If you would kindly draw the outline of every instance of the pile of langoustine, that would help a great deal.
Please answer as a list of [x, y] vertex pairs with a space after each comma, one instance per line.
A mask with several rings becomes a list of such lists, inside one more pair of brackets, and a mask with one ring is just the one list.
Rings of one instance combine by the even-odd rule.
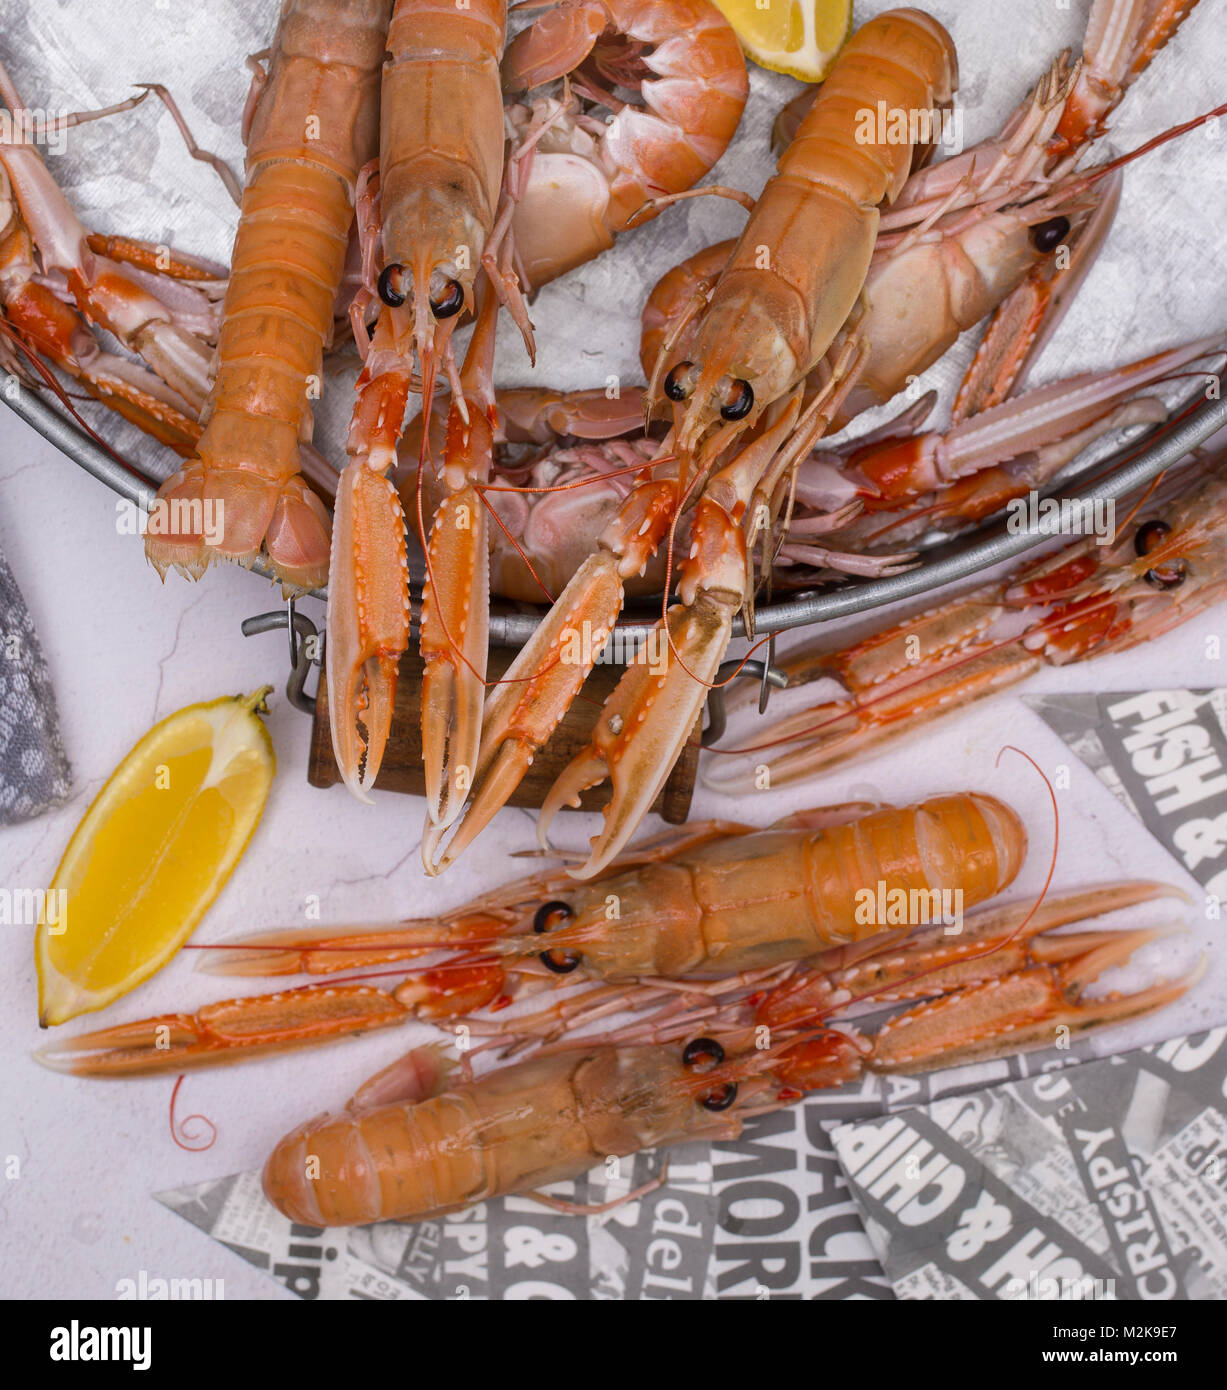
[[[288, 0], [245, 116], [249, 163], [229, 276], [81, 228], [31, 145], [0, 147], [8, 205], [0, 295], [12, 342], [42, 356], [185, 455], [149, 522], [149, 559], [197, 576], [216, 559], [267, 560], [290, 591], [329, 583], [327, 663], [335, 752], [348, 784], [360, 794], [376, 778], [410, 619], [405, 517], [420, 517], [429, 578], [421, 600], [427, 870], [445, 868], [497, 812], [582, 685], [594, 660], [564, 660], [576, 628], [607, 634], [637, 578], [679, 598], [660, 619], [670, 656], [663, 672], [632, 662], [598, 720], [589, 749], [558, 779], [541, 819], [608, 775], [614, 795], [585, 864], [507, 888], [450, 919], [379, 932], [299, 934], [220, 953], [222, 969], [292, 975], [427, 958], [394, 993], [341, 981], [105, 1029], [43, 1051], [50, 1065], [111, 1076], [231, 1059], [418, 1018], [463, 1025], [478, 1041], [452, 1079], [437, 1050], [419, 1050], [361, 1089], [345, 1117], [313, 1122], [278, 1145], [265, 1184], [280, 1208], [315, 1225], [425, 1215], [579, 1173], [604, 1157], [702, 1135], [733, 1136], [745, 1118], [870, 1069], [918, 1069], [1051, 1042], [1055, 1027], [1090, 1028], [1160, 1008], [1195, 978], [1090, 1001], [1082, 989], [1154, 933], [1046, 934], [1050, 928], [1168, 892], [1150, 883], [1084, 892], [1039, 909], [986, 909], [959, 932], [886, 937], [856, 915], [857, 887], [990, 899], [1018, 873], [1026, 837], [1009, 808], [974, 793], [862, 815], [819, 813], [770, 830], [701, 824], [666, 842], [625, 850], [689, 734], [728, 646], [734, 618], [773, 574], [885, 573], [913, 558], [891, 547], [937, 519], [957, 527], [1044, 483], [1097, 432], [1159, 419], [1162, 404], [1132, 395], [1216, 348], [1204, 340], [1117, 370], [1013, 395], [1109, 227], [1124, 160], [1078, 167], [1116, 103], [1192, 6], [1096, 0], [1081, 61], [1060, 54], [995, 138], [936, 165], [928, 145], [858, 140], [857, 112], [877, 107], [940, 114], [954, 99], [958, 62], [945, 29], [916, 9], [880, 14], [854, 34], [822, 87], [781, 114], [779, 162], [737, 241], [690, 258], [652, 290], [644, 314], [642, 394], [496, 393], [491, 370], [499, 309], [506, 305], [531, 355], [530, 293], [695, 189], [733, 137], [747, 90], [734, 33], [706, 0], [564, 0], [506, 44], [503, 5], [434, 8], [407, 0]], [[1134, 588], [1179, 590], [1191, 570], [1180, 547], [1212, 543], [1201, 507], [1136, 537], [1137, 561], [1102, 582], [1113, 608], [1106, 627], [1085, 565], [1038, 590], [1082, 655], [1127, 630]], [[892, 397], [970, 326], [992, 316], [945, 436], [917, 435], [918, 409], [851, 451], [821, 451], [822, 435]], [[345, 465], [329, 515], [327, 462], [310, 456], [310, 402], [354, 247], [361, 286], [343, 313], [362, 361]], [[488, 590], [532, 583], [550, 565], [559, 597], [504, 679], [485, 692]], [[869, 1040], [831, 1015], [863, 1000], [922, 1000]], [[106, 328], [145, 365], [103, 351], [92, 328]], [[509, 463], [520, 490], [489, 495], [496, 469]], [[462, 362], [451, 340], [466, 313], [475, 324]], [[528, 1052], [528, 1059], [476, 1073], [472, 1062]], [[551, 525], [573, 543], [537, 551]], [[207, 506], [225, 517], [220, 538], [203, 526]], [[403, 429], [412, 392], [423, 411]]]
[[[1153, 0], [1095, 0], [1080, 60], [1060, 54], [993, 138], [934, 164], [936, 124], [954, 101], [958, 67], [950, 35], [920, 10], [887, 11], [857, 30], [824, 83], [785, 108], [776, 124], [777, 170], [757, 200], [699, 184], [734, 137], [748, 88], [736, 35], [708, 0], [562, 0], [506, 42], [507, 14], [498, 0], [458, 9], [397, 0], [288, 0], [245, 111], [246, 185], [229, 273], [81, 228], [31, 144], [0, 145], [7, 210], [0, 289], [9, 349], [40, 355], [187, 457], [150, 516], [145, 548], [155, 566], [197, 576], [219, 558], [248, 563], [263, 555], [289, 592], [329, 584], [327, 670], [332, 740], [343, 779], [361, 797], [378, 775], [412, 617], [405, 519], [421, 533], [428, 577], [421, 596], [422, 732], [427, 792], [423, 863], [430, 874], [448, 867], [505, 803], [588, 676], [629, 592], [665, 589], [658, 636], [668, 661], [630, 664], [595, 724], [590, 744], [557, 778], [538, 819], [542, 840], [556, 811], [608, 778], [612, 794], [580, 875], [595, 873], [628, 843], [688, 739], [742, 611], [750, 629], [759, 586], [892, 571], [912, 563], [919, 533], [968, 524], [1039, 488], [1098, 434], [1164, 418], [1164, 402], [1139, 392], [1222, 346], [1210, 339], [1020, 395], [1014, 394], [1108, 233], [1126, 157], [1085, 167], [1082, 157], [1127, 89], [1193, 6]], [[532, 356], [531, 291], [598, 255], [678, 198], [709, 192], [738, 195], [750, 210], [743, 236], [690, 257], [650, 290], [643, 313], [643, 391], [494, 391], [491, 369], [499, 307], [506, 305]], [[891, 398], [986, 316], [990, 321], [944, 434], [916, 433], [931, 398], [851, 447], [822, 450], [821, 436]], [[312, 385], [339, 323], [363, 360], [341, 476], [310, 447]], [[558, 596], [503, 679], [486, 681], [490, 590], [521, 599]], [[861, 117], [881, 104], [910, 120], [867, 140]], [[104, 351], [92, 328], [107, 329], [144, 364]], [[466, 315], [476, 321], [462, 362], [452, 340]], [[406, 430], [406, 407], [416, 391], [424, 408]]]

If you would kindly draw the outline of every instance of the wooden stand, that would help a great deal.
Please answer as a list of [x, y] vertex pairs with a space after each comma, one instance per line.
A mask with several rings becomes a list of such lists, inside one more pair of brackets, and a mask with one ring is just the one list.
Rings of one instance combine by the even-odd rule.
[[[512, 806], [539, 808], [556, 777], [587, 743], [600, 708], [622, 673], [622, 667], [599, 664], [507, 803]], [[421, 750], [420, 702], [423, 664], [415, 648], [401, 659], [392, 724], [375, 789], [423, 796], [426, 792]], [[667, 822], [679, 825], [687, 820], [697, 771], [701, 718], [652, 808]], [[328, 787], [341, 780], [332, 749], [325, 679], [321, 669], [317, 694], [307, 777], [313, 786]], [[490, 652], [487, 680], [497, 679], [505, 673], [514, 654], [499, 648]], [[609, 797], [608, 783], [582, 794], [581, 810], [598, 811]]]

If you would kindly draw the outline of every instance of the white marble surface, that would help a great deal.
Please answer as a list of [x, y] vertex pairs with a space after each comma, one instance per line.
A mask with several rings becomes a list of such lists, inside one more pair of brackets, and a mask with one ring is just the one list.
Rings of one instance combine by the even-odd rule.
[[[224, 1278], [227, 1296], [290, 1297], [265, 1277], [152, 1200], [151, 1192], [260, 1165], [274, 1139], [311, 1113], [342, 1102], [358, 1079], [390, 1060], [410, 1040], [408, 1031], [236, 1069], [190, 1074], [180, 1097], [180, 1114], [200, 1110], [217, 1124], [218, 1142], [203, 1155], [181, 1152], [168, 1134], [169, 1078], [109, 1083], [74, 1081], [42, 1071], [28, 1057], [39, 1041], [29, 930], [6, 927], [0, 967], [0, 1165], [16, 1155], [20, 1175], [0, 1183], [0, 1296], [113, 1297], [117, 1280], [139, 1276]], [[240, 619], [275, 604], [263, 583], [240, 571], [214, 572], [201, 585], [156, 581], [133, 537], [117, 534], [115, 500], [8, 413], [0, 411], [0, 543], [27, 597], [51, 667], [75, 783], [71, 804], [26, 826], [0, 831], [0, 884], [45, 886], [76, 821], [119, 758], [154, 721], [188, 703], [284, 680], [284, 637], [241, 638]], [[314, 791], [304, 781], [309, 721], [277, 696], [269, 719], [280, 767], [264, 819], [243, 861], [197, 935], [201, 941], [300, 920], [309, 895], [319, 895], [326, 920], [383, 918], [447, 908], [517, 872], [507, 853], [534, 844], [529, 816], [507, 811], [453, 875], [429, 884], [417, 863], [421, 803], [386, 795], [362, 807], [342, 789]], [[874, 794], [902, 803], [945, 789], [978, 788], [1006, 796], [1029, 823], [1034, 848], [1018, 892], [1041, 883], [1052, 840], [1046, 791], [1021, 763], [992, 764], [1003, 741], [1019, 743], [1048, 771], [1070, 764], [1073, 785], [1062, 793], [1058, 887], [1123, 875], [1164, 877], [1197, 889], [1176, 863], [1013, 695], [973, 707], [902, 748], [752, 805], [698, 791], [694, 814], [739, 816], [765, 822], [795, 806]], [[1227, 180], [1191, 181], [1187, 161], [1161, 156], [1130, 171], [1118, 232], [1044, 364], [1044, 376], [1122, 358], [1222, 324], [1221, 270], [1212, 263], [1227, 219]], [[960, 40], [970, 139], [991, 127], [1054, 48], [1076, 39], [1087, 6], [934, 5]], [[1114, 140], [1121, 149], [1220, 100], [1227, 39], [1206, 4], [1121, 111]], [[1222, 663], [1206, 660], [1206, 637], [1227, 635], [1227, 613], [1219, 607], [1136, 654], [1038, 675], [1030, 691], [1224, 685]], [[1111, 1035], [1111, 1046], [1124, 1047], [1227, 1020], [1227, 966], [1217, 940], [1221, 927], [1188, 910], [1194, 943], [1215, 948], [1207, 980], [1178, 1007]], [[183, 956], [106, 1016], [117, 1019], [197, 1007], [222, 993]], [[628, 302], [612, 259], [578, 289], [563, 283], [542, 296], [538, 323], [572, 323], [585, 293], [599, 310]], [[724, 209], [687, 209], [686, 235], [661, 223], [641, 234], [662, 264], [706, 240]], [[592, 380], [630, 367], [629, 327], [613, 315], [590, 363]], [[114, 98], [118, 83], [84, 76], [61, 55], [55, 70], [73, 102]], [[166, 213], [180, 245], [217, 253], [191, 237], [190, 198], [175, 198]], [[68, 0], [46, 14], [56, 36], [82, 8]], [[193, 40], [184, 32], [147, 51], [165, 63]], [[759, 76], [753, 132], [766, 125], [769, 85]], [[1138, 964], [1155, 972], [1175, 960], [1154, 947]], [[24, 48], [14, 59], [24, 85], [38, 65]], [[1006, 11], [1018, 15], [1009, 43], [996, 50]], [[571, 820], [563, 833], [568, 844], [583, 840], [582, 821]], [[17, 0], [0, 0], [0, 21], [12, 17]], [[1008, 54], [1008, 69], [985, 58], [990, 49]]]

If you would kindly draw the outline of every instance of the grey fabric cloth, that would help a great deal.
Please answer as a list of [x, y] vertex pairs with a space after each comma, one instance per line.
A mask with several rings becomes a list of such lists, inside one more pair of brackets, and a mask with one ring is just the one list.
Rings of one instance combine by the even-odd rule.
[[68, 798], [72, 774], [59, 733], [58, 716], [48, 671], [24, 600], [4, 557], [0, 553], [0, 825], [12, 825], [31, 819]]

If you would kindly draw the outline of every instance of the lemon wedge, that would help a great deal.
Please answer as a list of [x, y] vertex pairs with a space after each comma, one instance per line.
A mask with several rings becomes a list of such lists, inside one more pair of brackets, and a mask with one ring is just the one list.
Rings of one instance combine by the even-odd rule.
[[52, 1026], [101, 1008], [134, 988], [164, 965], [187, 939], [230, 876], [260, 819], [276, 765], [271, 739], [258, 714], [271, 685], [245, 697], [228, 697], [184, 708], [155, 726], [125, 757], [87, 811], [68, 844], [42, 908], [35, 944], [41, 1026]]
[[852, 0], [714, 0], [735, 31], [748, 57], [761, 66], [812, 83], [821, 82], [851, 32]]

